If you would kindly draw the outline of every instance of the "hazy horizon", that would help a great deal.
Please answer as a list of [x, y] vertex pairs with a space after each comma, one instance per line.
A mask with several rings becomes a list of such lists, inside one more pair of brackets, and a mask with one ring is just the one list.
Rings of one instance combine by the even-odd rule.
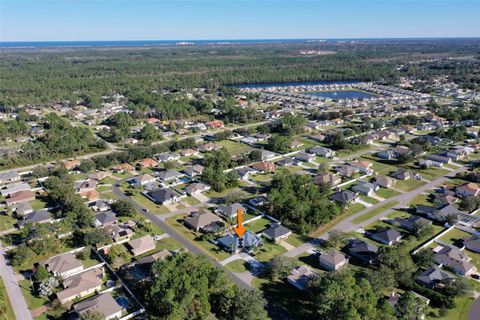
[[56, 0], [0, 0], [0, 42], [94, 41], [169, 41], [185, 39], [194, 41], [207, 40], [311, 39], [442, 38], [463, 38], [480, 37], [480, 32], [477, 21], [480, 5], [479, 1], [460, 0], [420, 1], [400, 0], [335, 0], [312, 0], [308, 1], [270, 0], [245, 1], [241, 0], [189, 1], [140, 0], [136, 1], [122, 0], [70, 0], [66, 1]]

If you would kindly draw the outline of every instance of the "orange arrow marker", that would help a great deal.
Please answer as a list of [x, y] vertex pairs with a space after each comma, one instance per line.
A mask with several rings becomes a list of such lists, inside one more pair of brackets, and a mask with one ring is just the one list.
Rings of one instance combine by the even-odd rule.
[[242, 209], [240, 208], [238, 208], [237, 213], [237, 227], [232, 228], [239, 238], [242, 237], [246, 230], [242, 225]]

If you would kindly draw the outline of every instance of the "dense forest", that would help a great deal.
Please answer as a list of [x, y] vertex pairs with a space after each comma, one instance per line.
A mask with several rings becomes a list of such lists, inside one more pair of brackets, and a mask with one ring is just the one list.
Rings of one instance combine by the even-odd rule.
[[[49, 103], [53, 101], [81, 99], [95, 105], [102, 95], [117, 93], [127, 94], [138, 101], [148, 102], [145, 92], [162, 89], [179, 89], [203, 86], [207, 88], [216, 88], [221, 85], [281, 81], [330, 80], [373, 80], [389, 82], [403, 75], [412, 75], [425, 79], [438, 73], [447, 74], [471, 87], [480, 84], [478, 50], [478, 40], [447, 40], [332, 42], [305, 44], [280, 44], [260, 45], [172, 47], [79, 49], [54, 49], [39, 51], [12, 52], [6, 51], [0, 52], [0, 106], [17, 105], [23, 103]], [[300, 49], [322, 50], [331, 53], [323, 55], [300, 55]], [[468, 55], [468, 59], [449, 60], [450, 56], [461, 56]], [[404, 70], [399, 69], [398, 65], [405, 65]]]

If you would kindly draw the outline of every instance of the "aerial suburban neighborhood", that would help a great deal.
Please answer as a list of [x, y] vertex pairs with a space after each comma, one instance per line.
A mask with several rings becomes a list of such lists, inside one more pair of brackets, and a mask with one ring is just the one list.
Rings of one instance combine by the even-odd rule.
[[446, 39], [219, 42], [182, 42], [77, 47], [72, 45], [21, 46], [0, 44], [0, 319], [106, 319], [269, 319], [480, 320], [480, 43], [478, 38]]

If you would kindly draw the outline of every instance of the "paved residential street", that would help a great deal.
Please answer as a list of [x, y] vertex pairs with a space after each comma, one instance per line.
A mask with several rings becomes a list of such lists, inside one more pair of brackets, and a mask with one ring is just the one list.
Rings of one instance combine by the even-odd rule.
[[[217, 261], [207, 255], [200, 249], [182, 236], [182, 235], [165, 223], [162, 219], [155, 215], [151, 213], [145, 211], [143, 207], [136, 202], [130, 197], [126, 196], [117, 186], [113, 186], [113, 191], [119, 198], [126, 199], [132, 204], [139, 213], [147, 218], [158, 226], [162, 228], [167, 234], [175, 240], [180, 243], [191, 252], [197, 254], [203, 255], [207, 257], [216, 265], [223, 268], [223, 266]], [[224, 268], [227, 272], [232, 280], [240, 287], [245, 288], [251, 287], [250, 280], [246, 277], [242, 277], [229, 271], [229, 270]]]
[[[345, 232], [350, 232], [369, 225], [374, 222], [383, 218], [392, 212], [396, 208], [404, 208], [412, 201], [415, 196], [435, 187], [445, 182], [448, 178], [455, 177], [456, 174], [467, 170], [466, 166], [463, 166], [450, 172], [444, 176], [438, 178], [418, 188], [408, 192], [406, 192], [366, 208], [340, 221], [335, 227], [319, 236], [318, 238], [312, 242], [307, 243], [283, 254], [289, 257], [295, 257], [315, 247], [317, 243], [317, 239], [323, 239], [324, 240], [328, 239], [328, 232], [335, 230]], [[360, 223], [356, 224], [352, 222], [357, 218], [362, 216], [370, 211], [382, 206], [385, 202], [396, 201], [400, 203], [393, 208], [385, 210], [377, 215]]]
[[12, 267], [7, 264], [6, 253], [0, 241], [0, 275], [3, 280], [9, 300], [16, 318], [16, 319], [21, 320], [29, 320], [33, 319], [33, 318], [20, 288], [18, 284], [17, 277]]

